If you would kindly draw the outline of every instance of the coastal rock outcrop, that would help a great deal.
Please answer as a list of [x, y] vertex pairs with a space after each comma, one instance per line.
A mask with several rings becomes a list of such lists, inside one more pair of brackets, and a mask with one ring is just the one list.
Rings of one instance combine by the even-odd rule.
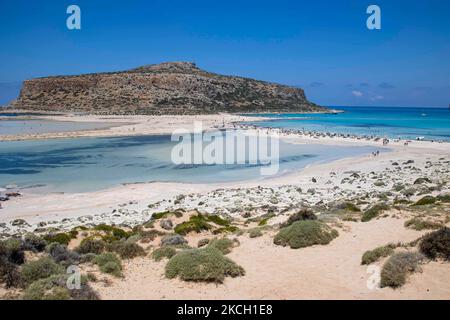
[[100, 114], [205, 114], [223, 112], [237, 113], [254, 112], [305, 112], [328, 111], [326, 109], [308, 101], [303, 89], [240, 77], [220, 75], [199, 69], [194, 63], [182, 62], [170, 62], [154, 65], [144, 66], [126, 71], [65, 76], [55, 76], [28, 80], [24, 81], [19, 97], [9, 106], [13, 108], [37, 111], [66, 112], [82, 112]]

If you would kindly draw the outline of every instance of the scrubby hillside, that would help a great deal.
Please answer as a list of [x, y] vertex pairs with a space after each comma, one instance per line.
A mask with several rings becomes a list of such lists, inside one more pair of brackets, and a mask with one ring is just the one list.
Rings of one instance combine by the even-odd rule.
[[222, 112], [297, 112], [326, 111], [327, 109], [316, 105], [308, 101], [302, 89], [239, 77], [218, 75], [201, 70], [193, 63], [179, 62], [145, 66], [122, 72], [99, 73], [71, 76], [60, 76], [40, 78], [24, 81], [19, 98], [10, 106], [20, 109], [65, 112], [85, 112], [101, 114], [204, 114]]

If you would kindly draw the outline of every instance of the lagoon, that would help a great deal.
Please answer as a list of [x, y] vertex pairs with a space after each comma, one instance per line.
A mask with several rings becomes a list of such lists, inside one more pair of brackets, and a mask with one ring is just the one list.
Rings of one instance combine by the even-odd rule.
[[[130, 137], [86, 138], [0, 142], [0, 187], [13, 184], [21, 188], [33, 188], [37, 192], [86, 192], [104, 189], [126, 183], [132, 183], [158, 181], [196, 183], [227, 182], [263, 178], [260, 174], [260, 166], [247, 163], [231, 165], [176, 165], [171, 160], [171, 151], [176, 143], [171, 141], [169, 136], [130, 136]], [[280, 168], [277, 175], [301, 169], [310, 164], [332, 161], [343, 158], [369, 154], [377, 149], [373, 147], [354, 146], [354, 147], [294, 144], [280, 141]]]

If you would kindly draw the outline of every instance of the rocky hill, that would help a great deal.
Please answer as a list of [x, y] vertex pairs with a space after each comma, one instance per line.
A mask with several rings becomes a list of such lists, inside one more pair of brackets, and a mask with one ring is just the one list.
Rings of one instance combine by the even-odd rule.
[[9, 106], [18, 109], [65, 112], [84, 112], [100, 114], [198, 114], [224, 112], [236, 113], [251, 112], [297, 112], [324, 111], [328, 110], [308, 101], [302, 89], [239, 77], [218, 75], [201, 70], [194, 63], [180, 62], [172, 62], [145, 66], [121, 72], [99, 73], [71, 76], [59, 76], [40, 78], [24, 81], [19, 97]]

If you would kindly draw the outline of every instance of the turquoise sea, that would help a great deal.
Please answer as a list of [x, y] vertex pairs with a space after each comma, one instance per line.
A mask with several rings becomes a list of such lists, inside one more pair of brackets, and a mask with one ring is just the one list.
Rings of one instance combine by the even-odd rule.
[[[48, 140], [0, 142], [0, 188], [9, 185], [16, 185], [20, 188], [35, 188], [44, 192], [78, 192], [99, 190], [125, 183], [164, 181], [200, 183], [236, 181], [264, 178], [260, 173], [260, 165], [249, 164], [223, 165], [177, 165], [172, 162], [170, 155], [175, 142], [171, 142], [169, 136], [138, 136], [132, 137], [81, 138]], [[422, 137], [429, 140], [443, 140], [450, 141], [450, 111], [444, 108], [440, 109], [434, 108], [334, 107], [346, 111], [340, 114], [273, 114], [271, 121], [253, 122], [259, 126], [334, 132], [346, 134], [365, 135], [407, 139]], [[299, 145], [282, 142], [280, 146], [280, 169], [278, 174], [283, 174], [315, 163], [331, 161], [347, 157], [369, 154], [375, 150], [386, 151], [380, 148], [356, 146], [354, 147], [310, 145]], [[33, 120], [26, 122], [2, 121], [0, 123], [0, 133], [5, 134], [23, 133], [29, 130], [43, 132], [85, 129], [83, 124], [78, 123], [44, 122]]]
[[414, 139], [419, 137], [423, 137], [427, 140], [435, 140], [450, 141], [450, 108], [383, 107], [329, 107], [346, 112], [335, 114], [265, 114], [260, 116], [268, 116], [274, 119], [271, 121], [257, 122], [251, 123], [258, 126], [302, 130], [337, 133], [341, 134], [370, 135], [391, 138]]

